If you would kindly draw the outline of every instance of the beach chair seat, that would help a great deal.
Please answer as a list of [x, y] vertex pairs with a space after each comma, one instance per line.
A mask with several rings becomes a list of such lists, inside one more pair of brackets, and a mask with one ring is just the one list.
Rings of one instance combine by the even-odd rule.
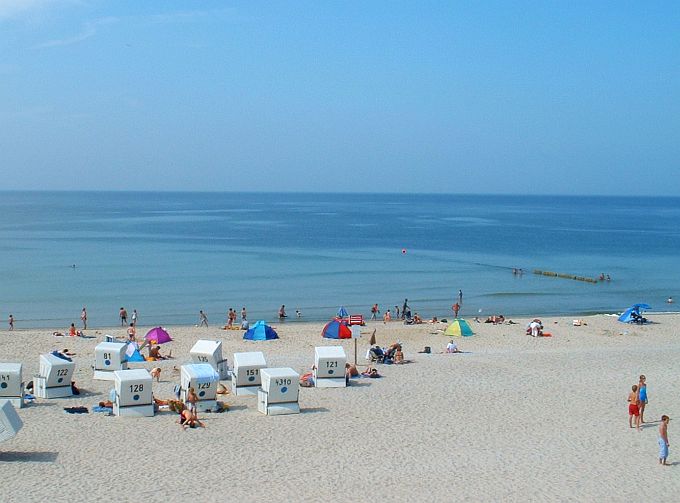
[[363, 318], [363, 315], [359, 314], [354, 314], [356, 315], [350, 315], [349, 320], [349, 325], [351, 326], [355, 325], [364, 326], [365, 322]]
[[13, 438], [23, 426], [23, 424], [13, 405], [8, 401], [0, 402], [0, 443]]

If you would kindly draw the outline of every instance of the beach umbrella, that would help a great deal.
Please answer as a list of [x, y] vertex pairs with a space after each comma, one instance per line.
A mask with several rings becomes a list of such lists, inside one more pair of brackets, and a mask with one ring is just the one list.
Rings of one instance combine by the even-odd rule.
[[265, 320], [259, 320], [248, 330], [244, 333], [243, 340], [252, 340], [257, 341], [279, 339], [278, 335], [274, 329], [268, 325], [267, 326]]
[[162, 344], [167, 343], [172, 341], [172, 339], [167, 331], [161, 327], [156, 327], [148, 331], [144, 338], [149, 344]]
[[342, 306], [338, 309], [336, 317], [337, 316], [339, 318], [345, 318], [349, 316], [348, 312], [347, 311], [344, 307], [345, 306]]
[[336, 318], [326, 324], [323, 328], [322, 333], [322, 337], [326, 338], [335, 339], [348, 339], [352, 338], [352, 333], [348, 321], [342, 319]]
[[472, 336], [473, 332], [470, 326], [466, 320], [458, 318], [459, 319], [454, 319], [452, 323], [448, 326], [444, 333], [445, 335], [454, 336]]
[[650, 310], [651, 308], [651, 306], [645, 303], [637, 303], [630, 307], [635, 308], [636, 308], [639, 310]]

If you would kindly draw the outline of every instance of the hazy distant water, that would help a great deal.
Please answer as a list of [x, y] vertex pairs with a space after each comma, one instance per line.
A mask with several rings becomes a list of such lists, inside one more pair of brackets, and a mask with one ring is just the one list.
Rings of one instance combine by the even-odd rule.
[[[115, 325], [119, 306], [139, 309], [141, 324], [195, 324], [199, 308], [206, 310], [212, 323], [223, 323], [227, 309], [247, 306], [251, 319], [274, 319], [279, 305], [286, 304], [289, 316], [299, 307], [306, 319], [327, 319], [343, 304], [352, 312], [368, 314], [371, 303], [378, 302], [383, 310], [408, 298], [412, 309], [424, 315], [448, 316], [459, 288], [464, 292], [463, 316], [503, 313], [507, 315], [619, 311], [631, 303], [642, 301], [664, 311], [668, 295], [680, 297], [680, 199], [412, 195], [128, 193], [5, 193], [0, 193], [0, 316], [5, 319], [11, 311], [22, 326], [63, 326], [78, 319], [81, 307], [87, 306], [91, 325]], [[603, 272], [612, 276], [611, 283], [593, 284], [532, 275], [534, 268], [594, 277]], [[513, 276], [512, 267], [525, 269], [523, 277]]]

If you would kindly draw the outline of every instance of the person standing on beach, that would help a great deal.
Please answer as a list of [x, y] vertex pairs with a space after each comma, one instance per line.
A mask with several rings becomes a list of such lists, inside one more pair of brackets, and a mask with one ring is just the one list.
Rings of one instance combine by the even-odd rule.
[[456, 302], [452, 307], [452, 309], [454, 313], [454, 318], [458, 318], [458, 314], [460, 309], [460, 306], [458, 302]]
[[80, 318], [82, 322], [83, 326], [83, 330], [86, 330], [87, 328], [87, 314], [86, 307], [83, 307], [81, 313]]
[[463, 304], [463, 294], [462, 289], [459, 289], [458, 296], [458, 304], [461, 305]]
[[668, 423], [670, 420], [669, 416], [663, 415], [661, 418], [661, 422], [659, 426], [659, 435], [658, 439], [659, 449], [659, 464], [666, 466], [670, 466], [667, 463], [667, 459], [669, 452], [669, 445], [667, 427], [668, 429]]
[[133, 323], [130, 323], [128, 329], [127, 328], [127, 333], [129, 341], [136, 341], [136, 331], [135, 327]]
[[138, 319], [138, 314], [136, 309], [133, 309], [133, 312], [131, 318], [132, 323], [134, 327], [136, 327]]
[[246, 308], [244, 307], [242, 307], [241, 314], [241, 320], [242, 322], [247, 320], [247, 315]]
[[9, 326], [9, 330], [12, 331], [14, 330], [14, 318], [12, 314], [10, 314], [8, 320]]
[[405, 319], [407, 315], [407, 308], [410, 312], [410, 309], [408, 305], [408, 300], [409, 299], [405, 298], [402, 308], [401, 317], [401, 319]]
[[627, 400], [629, 404], [628, 411], [629, 409], [629, 427], [633, 429], [633, 417], [635, 417], [635, 426], [638, 431], [640, 431], [639, 399], [638, 389], [638, 385], [633, 385], [629, 394]]
[[282, 305], [279, 310], [278, 315], [279, 319], [283, 319], [287, 317], [287, 315], [285, 311], [285, 305]]
[[395, 307], [395, 319], [400, 319], [400, 310], [398, 306], [396, 304]]
[[119, 311], [119, 315], [121, 322], [121, 326], [126, 326], [127, 322], [127, 312], [124, 307], [121, 307]]
[[380, 311], [379, 310], [378, 304], [376, 302], [371, 308], [371, 315], [370, 320], [376, 320], [377, 318], [377, 313], [378, 315]]
[[644, 423], [644, 413], [645, 407], [648, 402], [647, 394], [646, 375], [640, 375], [639, 379], [638, 390], [639, 406], [640, 424]]
[[208, 325], [208, 321], [207, 316], [202, 310], [199, 310], [199, 326], [205, 326], [207, 329]]

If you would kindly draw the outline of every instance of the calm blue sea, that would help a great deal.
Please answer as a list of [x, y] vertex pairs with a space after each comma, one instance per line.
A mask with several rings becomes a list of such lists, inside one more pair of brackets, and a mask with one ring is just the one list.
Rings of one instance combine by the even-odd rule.
[[[115, 325], [120, 306], [140, 311], [140, 324], [194, 324], [200, 308], [207, 312], [211, 323], [224, 324], [226, 309], [247, 307], [250, 319], [274, 319], [280, 304], [285, 304], [290, 316], [299, 308], [306, 320], [328, 319], [341, 305], [366, 315], [374, 302], [384, 310], [408, 299], [411, 308], [425, 316], [447, 316], [460, 288], [464, 293], [462, 316], [516, 315], [578, 314], [619, 311], [635, 302], [647, 302], [656, 310], [668, 310], [667, 296], [680, 296], [680, 198], [627, 198], [508, 196], [224, 193], [0, 192], [0, 316], [15, 315], [18, 327], [63, 327], [79, 318], [81, 307], [87, 306], [91, 326]], [[597, 284], [533, 275], [534, 268], [589, 277], [610, 274], [611, 281]], [[523, 268], [524, 275], [513, 275], [512, 268]]]

